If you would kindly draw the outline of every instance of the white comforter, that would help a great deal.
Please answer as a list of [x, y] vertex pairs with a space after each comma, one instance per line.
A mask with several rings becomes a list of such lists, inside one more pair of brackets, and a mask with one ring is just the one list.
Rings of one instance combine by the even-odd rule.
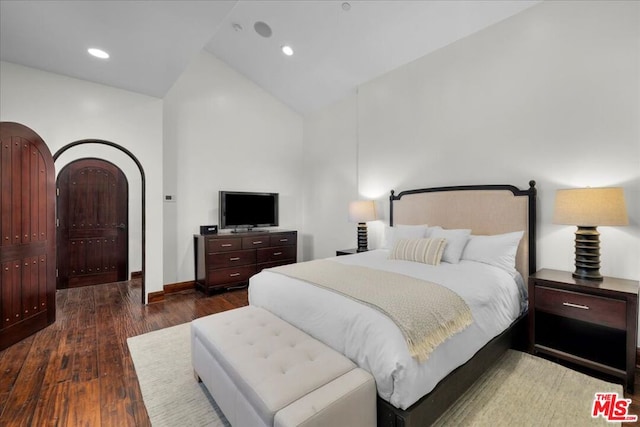
[[338, 262], [363, 266], [401, 273], [443, 285], [459, 294], [471, 308], [474, 320], [472, 325], [436, 348], [427, 361], [420, 364], [410, 356], [402, 333], [390, 319], [376, 310], [347, 298], [304, 282], [265, 270], [251, 278], [249, 289], [249, 304], [263, 307], [350, 358], [359, 366], [373, 374], [380, 396], [398, 408], [406, 409], [434, 388], [438, 382], [454, 369], [469, 360], [481, 347], [508, 327], [520, 314], [521, 292], [511, 275], [499, 268], [471, 261], [462, 261], [458, 264], [441, 263], [438, 267], [419, 263], [387, 259], [388, 250], [376, 250], [333, 259]]

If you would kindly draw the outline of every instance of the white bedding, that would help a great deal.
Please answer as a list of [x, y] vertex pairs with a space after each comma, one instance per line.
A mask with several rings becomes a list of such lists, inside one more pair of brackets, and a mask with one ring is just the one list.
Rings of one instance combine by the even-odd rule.
[[434, 388], [436, 384], [450, 372], [470, 359], [481, 347], [508, 327], [520, 315], [521, 293], [515, 281], [509, 273], [496, 267], [472, 261], [462, 261], [458, 264], [442, 263], [437, 266], [399, 260], [387, 260], [388, 250], [375, 250], [358, 254], [334, 258], [335, 261], [396, 272], [434, 282], [447, 287], [460, 295], [471, 308], [474, 320], [472, 325], [436, 348], [427, 361], [420, 364], [410, 356], [402, 333], [390, 319], [376, 310], [352, 300], [302, 281], [264, 270], [250, 279], [249, 304], [263, 307], [350, 358], [359, 366], [372, 373], [375, 378], [379, 395], [396, 407], [406, 409]]

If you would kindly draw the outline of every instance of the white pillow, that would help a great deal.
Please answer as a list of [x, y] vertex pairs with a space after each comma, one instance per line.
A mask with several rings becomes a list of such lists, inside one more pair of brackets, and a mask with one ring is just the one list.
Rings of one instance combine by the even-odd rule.
[[388, 258], [391, 259], [411, 261], [419, 262], [431, 265], [439, 265], [444, 249], [446, 243], [445, 239], [438, 239], [422, 238], [420, 239], [398, 239], [390, 253]]
[[469, 238], [471, 231], [470, 229], [453, 229], [449, 230], [438, 227], [429, 227], [429, 238], [435, 239], [436, 238], [442, 238], [446, 239], [447, 243], [442, 257], [442, 261], [450, 263], [459, 263], [462, 253]]
[[396, 225], [392, 227], [388, 226], [385, 226], [384, 240], [382, 248], [385, 249], [392, 249], [398, 239], [420, 239], [425, 237], [427, 228], [427, 224], [423, 225]]
[[425, 237], [429, 238], [431, 237], [431, 233], [435, 230], [443, 230], [443, 228], [439, 226], [428, 226], [426, 232]]
[[519, 243], [525, 232], [519, 231], [499, 235], [481, 236], [471, 236], [462, 254], [462, 259], [480, 262], [501, 268], [512, 274], [516, 272], [516, 255]]

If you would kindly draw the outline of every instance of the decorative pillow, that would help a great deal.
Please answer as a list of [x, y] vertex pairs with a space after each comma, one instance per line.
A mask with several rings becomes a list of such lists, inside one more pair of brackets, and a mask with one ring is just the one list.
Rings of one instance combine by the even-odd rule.
[[429, 238], [442, 238], [446, 239], [447, 243], [442, 257], [442, 261], [450, 263], [459, 263], [462, 253], [469, 238], [471, 231], [470, 229], [453, 229], [449, 230], [438, 227], [429, 227]]
[[519, 243], [525, 232], [519, 231], [499, 235], [479, 236], [474, 235], [470, 237], [462, 255], [462, 259], [480, 262], [501, 268], [512, 274], [516, 272], [516, 255]]
[[382, 248], [385, 249], [392, 249], [398, 239], [417, 239], [424, 238], [427, 230], [427, 224], [422, 225], [397, 225], [392, 227], [388, 226], [385, 227], [384, 242]]
[[419, 262], [431, 265], [438, 265], [441, 259], [447, 242], [443, 239], [420, 238], [422, 239], [398, 239], [395, 244], [389, 255], [389, 259], [395, 259]]

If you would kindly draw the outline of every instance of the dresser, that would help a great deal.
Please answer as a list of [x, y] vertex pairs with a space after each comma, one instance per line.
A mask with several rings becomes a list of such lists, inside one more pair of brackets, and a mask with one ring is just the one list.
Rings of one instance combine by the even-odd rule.
[[621, 379], [629, 392], [633, 392], [636, 357], [638, 310], [638, 281], [606, 277], [601, 281], [582, 280], [573, 278], [570, 272], [542, 269], [529, 278], [529, 347], [531, 352], [540, 353], [576, 364]]
[[275, 231], [273, 232], [258, 232], [232, 233], [205, 235], [194, 234], [194, 246], [196, 287], [206, 293], [215, 290], [247, 285], [249, 278], [263, 269], [297, 262], [297, 231]]

